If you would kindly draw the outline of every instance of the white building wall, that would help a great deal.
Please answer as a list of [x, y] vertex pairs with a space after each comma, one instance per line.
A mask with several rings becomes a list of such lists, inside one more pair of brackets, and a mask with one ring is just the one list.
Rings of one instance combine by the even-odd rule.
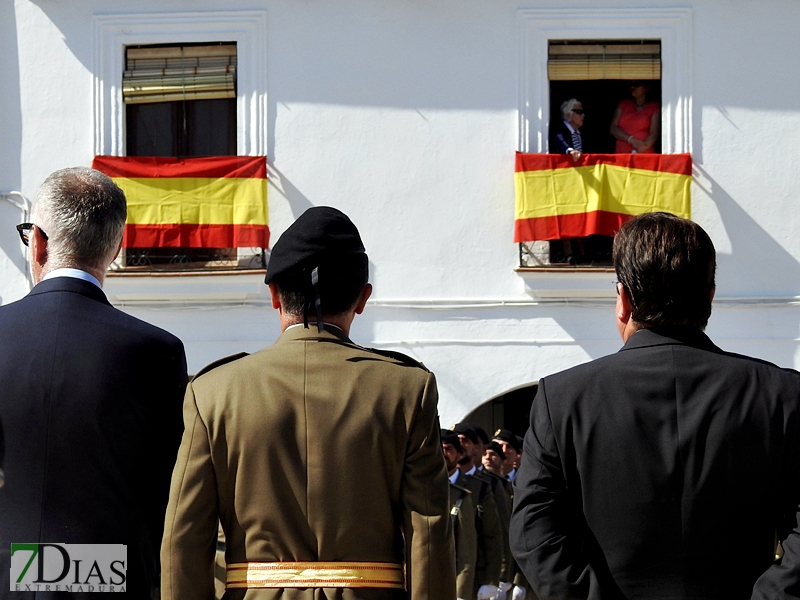
[[[266, 13], [267, 89], [266, 143], [270, 172], [269, 203], [273, 241], [306, 207], [327, 204], [343, 209], [359, 227], [369, 254], [375, 291], [369, 308], [353, 327], [352, 338], [361, 344], [404, 351], [421, 360], [438, 375], [442, 423], [453, 423], [489, 398], [550, 373], [617, 350], [621, 346], [613, 321], [613, 272], [592, 277], [569, 273], [554, 283], [517, 274], [517, 249], [513, 242], [513, 158], [518, 146], [521, 9], [608, 8], [642, 10], [669, 9], [669, 4], [649, 2], [462, 0], [310, 0], [186, 1], [176, 0], [18, 0], [0, 4], [0, 193], [16, 189], [30, 198], [49, 172], [70, 165], [90, 165], [95, 147], [94, 77], [97, 72], [92, 18], [104, 15], [246, 10]], [[698, 0], [680, 3], [690, 8], [691, 74], [690, 148], [694, 159], [693, 216], [711, 235], [718, 249], [718, 291], [708, 333], [722, 348], [763, 357], [784, 366], [799, 366], [800, 218], [795, 206], [800, 195], [800, 79], [791, 76], [789, 62], [798, 54], [795, 27], [800, 20], [800, 3], [774, 0], [725, 2]], [[108, 278], [106, 290], [120, 308], [173, 332], [184, 340], [192, 373], [219, 356], [266, 346], [278, 336], [278, 322], [257, 276]], [[22, 217], [12, 204], [0, 201], [0, 299], [4, 304], [25, 295], [28, 287], [23, 251], [13, 227]]]

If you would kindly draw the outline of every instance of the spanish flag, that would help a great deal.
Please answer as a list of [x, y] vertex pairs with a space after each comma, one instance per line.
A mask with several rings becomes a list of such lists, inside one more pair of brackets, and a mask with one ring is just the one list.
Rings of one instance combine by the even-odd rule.
[[625, 221], [638, 214], [656, 211], [668, 212], [690, 219], [690, 191], [692, 163], [690, 154], [663, 155], [659, 154], [584, 154], [577, 163], [569, 155], [516, 153], [515, 186], [516, 193], [514, 242], [520, 242], [582, 237], [594, 234], [613, 235]]
[[128, 214], [123, 245], [129, 248], [156, 247], [224, 248], [251, 247], [267, 248], [269, 240], [265, 157], [225, 156], [180, 159], [169, 157], [126, 157], [96, 156], [92, 167], [111, 177], [124, 192], [127, 198]]

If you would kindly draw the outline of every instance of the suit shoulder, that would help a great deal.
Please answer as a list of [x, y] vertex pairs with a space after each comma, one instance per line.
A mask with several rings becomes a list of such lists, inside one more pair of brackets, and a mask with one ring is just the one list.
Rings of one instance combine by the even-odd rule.
[[225, 357], [221, 358], [208, 364], [197, 372], [191, 380], [194, 381], [203, 375], [221, 366], [225, 365], [250, 355], [247, 353], [241, 352]]

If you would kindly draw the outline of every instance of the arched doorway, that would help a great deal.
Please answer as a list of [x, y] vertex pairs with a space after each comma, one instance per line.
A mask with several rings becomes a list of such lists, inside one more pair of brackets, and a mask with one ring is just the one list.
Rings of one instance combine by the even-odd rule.
[[528, 428], [530, 409], [539, 384], [533, 383], [519, 386], [489, 400], [484, 403], [463, 418], [463, 422], [479, 424], [490, 436], [499, 429], [507, 429], [520, 436], [524, 436]]

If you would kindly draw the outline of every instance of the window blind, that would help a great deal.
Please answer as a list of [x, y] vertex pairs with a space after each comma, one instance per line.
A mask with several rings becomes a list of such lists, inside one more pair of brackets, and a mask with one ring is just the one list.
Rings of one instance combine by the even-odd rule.
[[123, 75], [123, 101], [129, 104], [189, 100], [232, 98], [236, 97], [236, 43], [206, 45], [128, 48], [126, 52], [126, 69]]
[[660, 43], [603, 43], [583, 44], [550, 42], [549, 46], [548, 59], [548, 75], [550, 81], [577, 81], [607, 79], [632, 80], [657, 80], [661, 78]]

